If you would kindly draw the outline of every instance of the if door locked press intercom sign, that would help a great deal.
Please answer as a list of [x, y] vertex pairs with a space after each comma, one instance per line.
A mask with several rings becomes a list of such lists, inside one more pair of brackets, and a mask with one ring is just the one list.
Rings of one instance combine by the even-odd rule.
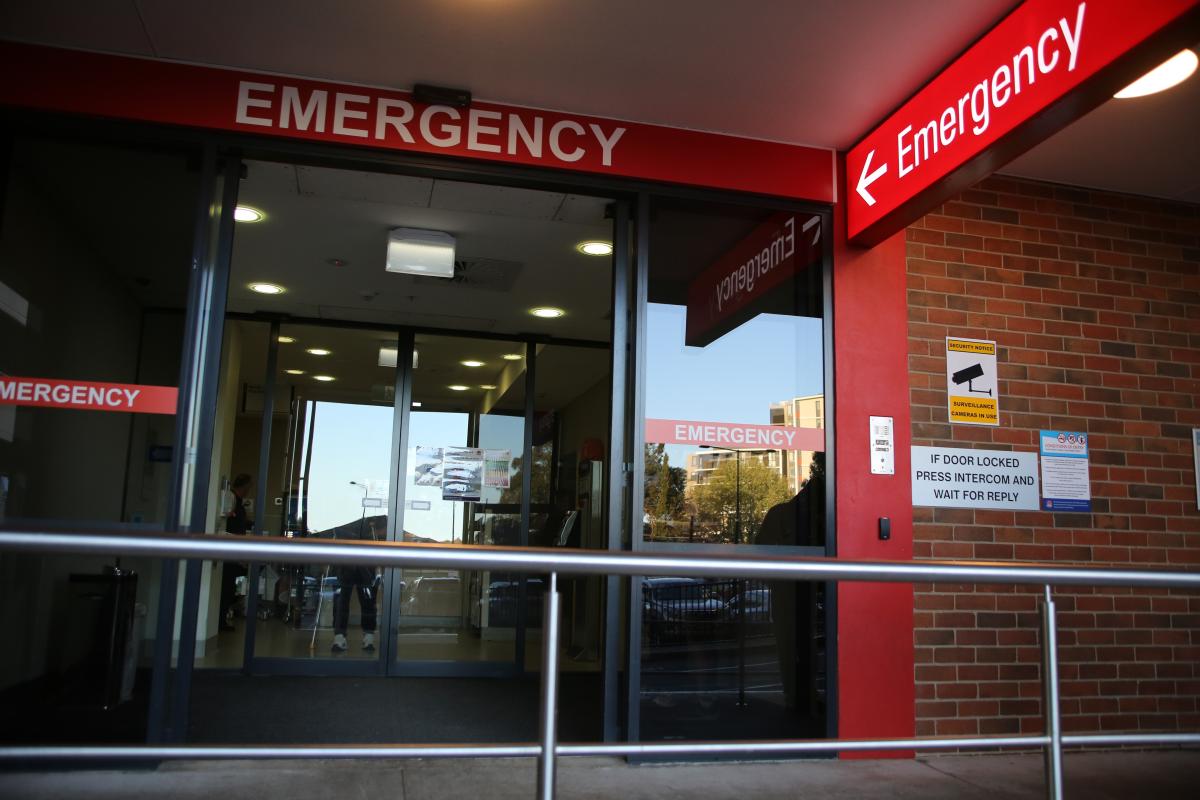
[[996, 345], [994, 341], [946, 337], [946, 367], [949, 422], [953, 423], [998, 426], [999, 420]]

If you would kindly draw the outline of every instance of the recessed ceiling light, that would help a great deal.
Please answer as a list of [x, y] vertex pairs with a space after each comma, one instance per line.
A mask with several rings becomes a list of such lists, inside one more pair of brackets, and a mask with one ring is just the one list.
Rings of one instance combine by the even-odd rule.
[[422, 403], [419, 401], [413, 401], [411, 405], [413, 409], [414, 408], [418, 408], [422, 407]]
[[1195, 72], [1200, 61], [1195, 53], [1189, 49], [1185, 49], [1115, 94], [1115, 98], [1126, 99], [1144, 96], [1164, 91], [1177, 85], [1188, 78]]
[[519, 354], [513, 353], [508, 353], [510, 354], [505, 354], [501, 357], [505, 360], [511, 361], [515, 361], [522, 360], [523, 356]]
[[276, 339], [279, 343], [288, 344], [293, 343], [296, 341], [293, 337], [287, 336], [280, 336]]
[[323, 375], [314, 375], [313, 378], [314, 380], [322, 382], [331, 382], [336, 380], [333, 376]]
[[593, 256], [607, 256], [613, 253], [613, 244], [603, 241], [591, 240], [582, 242], [576, 245], [576, 250], [586, 255]]
[[265, 215], [259, 210], [249, 206], [239, 205], [235, 207], [234, 217], [235, 221], [251, 223], [261, 221]]
[[476, 368], [484, 366], [484, 362], [476, 360], [464, 360], [460, 362], [463, 366], [472, 368]]
[[553, 307], [538, 307], [530, 309], [529, 313], [540, 318], [558, 318], [564, 316], [565, 311], [559, 308]]
[[467, 391], [470, 387], [463, 385], [451, 385], [447, 387], [454, 391]]
[[305, 352], [315, 356], [326, 356], [331, 354], [330, 350], [322, 348], [308, 348]]
[[496, 385], [484, 384], [486, 385], [480, 385], [480, 389], [489, 391], [497, 389]]
[[268, 295], [275, 295], [282, 294], [285, 290], [279, 285], [263, 282], [250, 283], [248, 289], [257, 293]]
[[301, 375], [305, 374], [305, 371], [300, 369], [288, 369], [284, 371], [291, 375]]

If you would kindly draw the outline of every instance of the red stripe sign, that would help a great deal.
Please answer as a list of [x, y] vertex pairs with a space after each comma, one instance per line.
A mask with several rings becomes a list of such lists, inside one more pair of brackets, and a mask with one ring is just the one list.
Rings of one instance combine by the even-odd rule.
[[1132, 80], [1200, 37], [1200, 0], [1027, 0], [945, 69], [848, 153], [846, 167], [847, 236], [857, 244], [876, 244], [1105, 101]]
[[834, 153], [829, 150], [710, 133], [479, 101], [464, 109], [417, 103], [409, 92], [147, 59], [99, 54], [0, 42], [0, 98], [4, 105], [426, 154], [443, 155], [777, 195], [829, 203], [834, 202]]
[[171, 387], [48, 379], [9, 377], [0, 377], [0, 405], [6, 405], [157, 414], [176, 414], [178, 389]]
[[800, 428], [787, 426], [658, 419], [646, 419], [645, 438], [647, 442], [701, 446], [712, 446], [729, 449], [753, 450], [758, 449], [820, 451], [825, 450], [825, 428]]

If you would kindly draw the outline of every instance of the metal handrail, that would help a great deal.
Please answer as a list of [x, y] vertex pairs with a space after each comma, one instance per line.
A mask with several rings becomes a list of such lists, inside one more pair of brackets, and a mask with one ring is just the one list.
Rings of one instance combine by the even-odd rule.
[[[849, 560], [763, 555], [680, 555], [655, 553], [318, 540], [287, 540], [221, 535], [77, 533], [0, 530], [0, 552], [114, 554], [186, 559], [344, 564], [551, 573], [544, 604], [546, 644], [543, 651], [539, 742], [531, 744], [335, 746], [204, 746], [0, 747], [0, 762], [95, 761], [105, 762], [177, 759], [538, 757], [538, 798], [554, 798], [557, 756], [598, 756], [777, 755], [847, 751], [1042, 747], [1045, 753], [1047, 794], [1052, 798], [1062, 798], [1062, 748], [1067, 746], [1200, 745], [1200, 733], [1063, 735], [1060, 727], [1055, 614], [1052, 585], [1125, 586], [1200, 589], [1200, 572], [1055, 565], [1034, 563], [929, 561], [915, 562]], [[1042, 620], [1044, 703], [1047, 732], [1041, 736], [929, 737], [724, 742], [608, 743], [558, 744], [557, 739], [557, 639], [560, 627], [558, 574], [652, 575], [822, 581], [995, 583], [1043, 586]]]

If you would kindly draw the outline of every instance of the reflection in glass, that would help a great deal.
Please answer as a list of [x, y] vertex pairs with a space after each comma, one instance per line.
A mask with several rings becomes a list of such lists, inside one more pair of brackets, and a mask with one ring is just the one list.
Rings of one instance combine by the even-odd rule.
[[[662, 199], [654, 201], [647, 324], [645, 472], [642, 537], [663, 546], [824, 547], [825, 535], [823, 304], [820, 218], [815, 214]], [[824, 615], [822, 587], [781, 581], [653, 577], [642, 580], [641, 737], [646, 738], [779, 738], [822, 735], [824, 715]]]

